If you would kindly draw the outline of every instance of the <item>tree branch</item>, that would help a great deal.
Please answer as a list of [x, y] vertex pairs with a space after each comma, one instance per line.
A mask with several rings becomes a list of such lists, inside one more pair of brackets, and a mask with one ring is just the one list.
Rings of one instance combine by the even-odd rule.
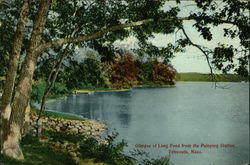
[[196, 47], [197, 48], [205, 55], [207, 63], [209, 67], [210, 71], [210, 75], [211, 75], [213, 80], [215, 84], [215, 87], [217, 87], [217, 80], [213, 71], [212, 65], [211, 64], [209, 60], [209, 54], [203, 49], [201, 48], [203, 47], [197, 44], [193, 43], [187, 34], [183, 27], [181, 27], [181, 29], [186, 38], [192, 46]]
[[[144, 25], [155, 22], [155, 21], [152, 17], [151, 19], [147, 19], [135, 22], [131, 22], [131, 23], [113, 26], [105, 28], [97, 32], [76, 38], [70, 37], [72, 38], [64, 38], [41, 44], [37, 48], [37, 50], [41, 52], [51, 47], [64, 45], [65, 44], [73, 43], [77, 43], [86, 41], [98, 38], [106, 34], [106, 33], [124, 29], [127, 28], [139, 26]], [[195, 20], [194, 18], [190, 17], [183, 17], [179, 18], [161, 18], [157, 21], [159, 22], [163, 22], [176, 20], [180, 21]], [[223, 24], [229, 24], [238, 25], [234, 22], [233, 22], [225, 20], [217, 20], [218, 23]]]
[[[98, 38], [109, 32], [111, 32], [124, 29], [127, 28], [139, 26], [151, 23], [155, 21], [154, 19], [145, 19], [147, 20], [143, 20], [126, 24], [118, 25], [109, 27], [101, 30], [92, 34], [76, 38], [64, 38], [49, 42], [42, 44], [36, 49], [39, 51], [43, 51], [51, 47], [64, 45], [65, 44], [72, 43], [76, 43], [90, 40]], [[174, 18], [163, 18], [158, 20], [159, 22], [170, 21], [176, 19]], [[178, 20], [188, 20], [192, 19], [188, 17], [184, 17], [182, 18], [178, 18]]]

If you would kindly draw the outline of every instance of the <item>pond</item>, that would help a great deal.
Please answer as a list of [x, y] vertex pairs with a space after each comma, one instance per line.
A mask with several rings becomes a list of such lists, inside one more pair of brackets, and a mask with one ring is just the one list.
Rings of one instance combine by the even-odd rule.
[[194, 82], [179, 82], [175, 88], [137, 88], [127, 92], [117, 92], [86, 94], [82, 94], [74, 95], [58, 101], [46, 104], [47, 109], [80, 115], [90, 119], [106, 121], [111, 129], [110, 132], [114, 129], [119, 133], [119, 140], [124, 139], [128, 142], [128, 146], [125, 152], [135, 149], [141, 149], [144, 151], [149, 152], [151, 157], [162, 156], [169, 156], [174, 165], [240, 165], [249, 162], [249, 83], [219, 83], [224, 88], [218, 88], [214, 89], [212, 83]]

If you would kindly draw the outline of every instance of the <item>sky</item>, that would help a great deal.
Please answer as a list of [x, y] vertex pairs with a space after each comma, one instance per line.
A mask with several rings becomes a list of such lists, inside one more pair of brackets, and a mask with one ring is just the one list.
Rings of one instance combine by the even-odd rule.
[[[175, 68], [179, 73], [190, 72], [208, 73], [210, 72], [205, 56], [195, 47], [189, 46], [184, 53], [179, 53], [175, 54], [175, 56], [171, 61], [171, 62]], [[212, 49], [217, 46], [217, 43], [224, 43], [238, 47], [240, 39], [231, 39], [223, 37], [223, 28], [228, 27], [232, 27], [232, 25], [221, 25], [217, 27], [211, 27], [211, 31], [213, 35], [212, 41], [207, 41], [202, 38], [194, 27], [192, 27], [195, 21], [184, 21], [184, 28], [187, 34], [192, 41], [196, 44], [202, 45]], [[167, 35], [159, 34], [155, 34], [155, 38], [148, 41], [151, 42], [155, 45], [160, 47], [168, 44], [169, 42], [173, 43], [183, 34], [180, 33], [176, 34], [171, 34]], [[192, 1], [181, 1], [181, 6], [179, 6], [181, 10], [178, 17], [183, 17], [187, 16], [192, 11], [196, 12], [198, 10], [194, 5]], [[114, 44], [118, 45], [122, 45], [128, 48], [136, 46], [137, 41], [134, 37], [130, 37], [122, 41], [118, 41]], [[168, 10], [170, 5], [174, 7], [176, 5], [174, 1], [169, 1], [163, 8], [164, 10]]]

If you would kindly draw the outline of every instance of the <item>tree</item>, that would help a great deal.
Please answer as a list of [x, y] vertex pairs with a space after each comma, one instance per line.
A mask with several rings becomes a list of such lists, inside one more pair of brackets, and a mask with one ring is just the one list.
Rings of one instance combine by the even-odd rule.
[[41, 103], [40, 109], [37, 121], [38, 123], [40, 118], [45, 108], [45, 103], [48, 96], [50, 92], [54, 86], [57, 77], [62, 64], [64, 59], [68, 54], [69, 52], [69, 48], [70, 44], [68, 44], [59, 55], [57, 60], [55, 64], [55, 66], [54, 64], [47, 79], [45, 88]]
[[111, 82], [114, 88], [126, 88], [134, 86], [138, 84], [139, 70], [138, 63], [134, 60], [132, 56], [123, 56], [121, 57], [116, 59], [116, 61], [112, 64], [111, 69]]
[[170, 68], [167, 64], [162, 63], [158, 61], [154, 61], [153, 64], [153, 74], [154, 82], [158, 84], [167, 84], [174, 85], [175, 83], [176, 74], [174, 70], [175, 69]]
[[[13, 100], [12, 105], [10, 105], [12, 94], [13, 87], [4, 90], [3, 94], [6, 93], [7, 96], [3, 95], [2, 99], [2, 106], [5, 106], [5, 100], [6, 100], [8, 108], [3, 107], [1, 110], [1, 115], [2, 113], [1, 120], [7, 120], [0, 125], [6, 127], [0, 130], [3, 132], [1, 138], [2, 142], [1, 143], [1, 153], [8, 156], [19, 159], [23, 159], [23, 155], [21, 150], [19, 146], [19, 141], [21, 138], [21, 133], [26, 109], [29, 109], [29, 101], [32, 83], [32, 79], [36, 64], [37, 59], [41, 52], [37, 51], [36, 48], [40, 42], [47, 16], [50, 0], [40, 1], [40, 5], [38, 15], [34, 23], [33, 29], [31, 37], [30, 42], [20, 75], [19, 82], [16, 88], [16, 91]], [[6, 78], [5, 86], [9, 85], [13, 85], [15, 82], [15, 77], [12, 73], [16, 73], [14, 65], [9, 65], [7, 75], [11, 73], [11, 76]], [[22, 42], [18, 42], [17, 46], [13, 46], [13, 52], [17, 51], [22, 44]], [[25, 1], [23, 5], [23, 9], [29, 9], [28, 1]], [[23, 20], [22, 16], [20, 16], [19, 24]], [[17, 34], [21, 34], [20, 33], [17, 29]], [[19, 15], [23, 15], [22, 11]], [[18, 59], [13, 59], [16, 61]], [[9, 61], [12, 63], [12, 60]]]
[[[30, 1], [29, 0], [25, 0], [22, 8], [20, 14], [13, 44], [12, 52], [10, 56], [8, 71], [6, 77], [6, 81], [9, 83], [5, 83], [3, 93], [1, 107], [0, 106], [1, 114], [1, 142], [1, 146], [9, 144], [4, 143], [4, 139], [7, 135], [7, 131], [9, 131], [9, 122], [11, 115], [12, 110], [11, 106], [11, 102], [15, 83], [18, 65], [20, 56], [21, 48], [23, 40], [25, 26], [29, 11], [29, 5]], [[21, 152], [19, 150], [17, 145], [17, 150], [14, 152], [19, 152], [20, 157], [23, 157]], [[16, 136], [20, 136], [20, 129], [19, 131], [19, 135]], [[2, 151], [5, 152], [9, 152], [8, 150], [6, 151]], [[5, 132], [2, 130], [6, 130]], [[15, 137], [18, 138], [20, 137]], [[19, 139], [14, 139], [17, 140]]]
[[86, 54], [86, 57], [82, 60], [84, 61], [68, 60], [69, 66], [64, 68], [64, 72], [68, 73], [66, 74], [59, 75], [59, 79], [63, 80], [63, 81], [69, 89], [80, 88], [102, 87], [106, 87], [106, 86], [102, 77], [102, 72], [101, 63], [100, 61], [96, 59], [96, 55], [92, 53], [88, 54]]
[[[235, 0], [225, 0], [221, 10], [217, 10], [216, 5], [216, 1], [208, 0], [204, 1], [198, 0], [195, 1], [201, 12], [192, 14], [186, 17], [178, 17], [179, 8], [175, 7], [165, 11], [160, 9], [167, 2], [164, 0], [140, 0], [108, 1], [98, 0], [94, 1], [76, 0], [71, 1], [63, 0], [59, 1], [55, 0], [43, 0], [39, 2], [39, 7], [34, 4], [25, 5], [27, 1], [23, 1], [23, 8], [33, 9], [31, 17], [32, 23], [28, 25], [32, 27], [32, 32], [26, 36], [31, 36], [28, 40], [27, 46], [18, 81], [16, 81], [15, 76], [12, 71], [16, 68], [9, 64], [7, 75], [12, 75], [6, 78], [5, 84], [16, 84], [15, 93], [13, 93], [13, 87], [9, 88], [10, 90], [4, 89], [4, 95], [2, 98], [3, 102], [1, 107], [6, 107], [7, 104], [9, 108], [1, 108], [1, 119], [9, 119], [5, 128], [1, 127], [1, 153], [11, 157], [20, 159], [23, 158], [19, 143], [25, 114], [25, 110], [29, 109], [29, 103], [32, 81], [38, 57], [45, 51], [53, 47], [57, 47], [68, 44], [85, 43], [88, 41], [99, 38], [103, 41], [120, 38], [124, 38], [130, 35], [134, 35], [141, 43], [145, 43], [154, 33], [160, 33], [167, 34], [175, 32], [175, 30], [182, 28], [183, 21], [196, 20], [194, 25], [204, 38], [208, 40], [212, 40], [209, 24], [216, 26], [226, 23], [231, 24], [236, 27], [236, 31], [231, 31], [227, 27], [224, 35], [232, 38], [239, 37], [241, 41], [241, 45], [240, 49], [219, 45], [217, 49], [212, 53], [215, 65], [219, 69], [221, 68], [216, 64], [230, 62], [232, 56], [238, 58], [239, 64], [235, 71], [244, 75], [248, 75], [247, 65], [249, 56], [248, 52], [249, 48], [249, 21], [248, 17], [244, 12], [249, 11], [250, 6], [250, 2]], [[18, 52], [18, 48], [27, 44], [20, 42], [15, 46], [15, 39], [12, 46], [13, 52]], [[82, 30], [74, 36], [68, 37], [66, 32], [73, 32], [76, 27]], [[242, 57], [236, 57], [239, 51], [243, 52]], [[21, 22], [22, 9], [19, 18], [19, 26]], [[72, 10], [72, 6], [76, 6], [76, 11]], [[76, 14], [72, 18], [72, 11]], [[17, 25], [16, 32], [17, 33], [19, 29]], [[53, 39], [46, 37], [51, 35]], [[5, 96], [5, 92], [10, 94]], [[29, 31], [27, 26], [26, 30]]]

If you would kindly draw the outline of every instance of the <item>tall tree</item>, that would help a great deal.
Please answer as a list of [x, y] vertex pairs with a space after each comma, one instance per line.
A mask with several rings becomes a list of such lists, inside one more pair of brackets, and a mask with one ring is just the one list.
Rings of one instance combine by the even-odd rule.
[[[25, 111], [29, 106], [29, 101], [32, 83], [32, 79], [36, 64], [38, 56], [41, 52], [37, 51], [36, 48], [40, 43], [42, 34], [47, 18], [48, 11], [50, 3], [50, 0], [45, 0], [40, 2], [40, 6], [39, 9], [38, 14], [34, 23], [33, 29], [31, 37], [30, 42], [25, 59], [22, 65], [22, 70], [21, 70], [19, 82], [17, 86], [13, 102], [10, 108], [12, 109], [9, 121], [5, 129], [2, 129], [4, 135], [0, 138], [3, 140], [3, 144], [1, 147], [1, 153], [8, 156], [19, 159], [23, 159], [24, 158], [21, 150], [19, 146], [19, 141], [21, 138], [21, 131], [23, 124]], [[9, 78], [7, 77], [5, 85], [11, 83], [13, 77]], [[2, 109], [2, 114], [6, 114], [7, 109]], [[6, 99], [4, 96], [2, 100]], [[29, 8], [29, 5], [26, 6]], [[21, 46], [21, 44], [17, 46]]]
[[[215, 49], [213, 59], [216, 60], [214, 65], [222, 63], [231, 62], [231, 57], [234, 57], [239, 50], [245, 52], [242, 57], [237, 57], [240, 63], [237, 72], [247, 74], [247, 65], [249, 56], [248, 51], [249, 47], [249, 19], [244, 12], [249, 10], [250, 6], [250, 2], [235, 0], [225, 0], [221, 10], [216, 10], [216, 1], [208, 0], [203, 1], [197, 0], [195, 2], [202, 12], [192, 14], [186, 17], [178, 17], [179, 8], [175, 7], [168, 10], [162, 10], [163, 4], [164, 6], [167, 0], [139, 0], [109, 1], [97, 0], [93, 1], [77, 0], [70, 1], [64, 0], [40, 0], [36, 16], [31, 24], [32, 31], [25, 57], [22, 66], [19, 78], [11, 105], [11, 112], [10, 119], [5, 129], [1, 128], [3, 144], [1, 147], [1, 153], [19, 159], [23, 158], [19, 144], [25, 111], [30, 106], [28, 106], [32, 84], [32, 80], [38, 57], [45, 51], [52, 47], [56, 47], [69, 44], [83, 43], [97, 38], [115, 40], [119, 35], [121, 39], [133, 34], [140, 42], [144, 43], [155, 33], [169, 34], [175, 32], [175, 30], [182, 28], [183, 21], [194, 20], [194, 25], [206, 40], [212, 40], [209, 24], [216, 26], [226, 23], [237, 27], [236, 33], [229, 30], [225, 30], [225, 35], [232, 38], [239, 37], [241, 41], [241, 50], [236, 49], [219, 45], [217, 51]], [[73, 32], [76, 27], [82, 30], [76, 35], [71, 37], [67, 37], [66, 32]], [[73, 4], [77, 7], [77, 13], [72, 17], [70, 13]], [[12, 76], [6, 79], [6, 84], [10, 83], [15, 78]], [[47, 29], [46, 23], [53, 25], [52, 31]], [[1, 110], [1, 114], [6, 114], [6, 108]], [[52, 34], [53, 38], [47, 38], [47, 36]], [[48, 15], [50, 4], [51, 6], [49, 16]], [[3, 101], [8, 96], [3, 96]]]
[[11, 112], [11, 101], [13, 96], [13, 92], [16, 78], [18, 65], [19, 63], [20, 54], [23, 41], [25, 27], [27, 19], [29, 12], [29, 7], [30, 1], [28, 0], [23, 1], [23, 6], [20, 12], [20, 14], [14, 39], [13, 41], [13, 45], [12, 52], [10, 55], [10, 57], [8, 69], [6, 77], [8, 83], [5, 83], [2, 98], [2, 102], [0, 106], [1, 114], [0, 124], [1, 128], [1, 141], [0, 145], [2, 146], [3, 144], [3, 137], [2, 139], [4, 133], [2, 130], [7, 130], [8, 128], [8, 123], [10, 118]]

